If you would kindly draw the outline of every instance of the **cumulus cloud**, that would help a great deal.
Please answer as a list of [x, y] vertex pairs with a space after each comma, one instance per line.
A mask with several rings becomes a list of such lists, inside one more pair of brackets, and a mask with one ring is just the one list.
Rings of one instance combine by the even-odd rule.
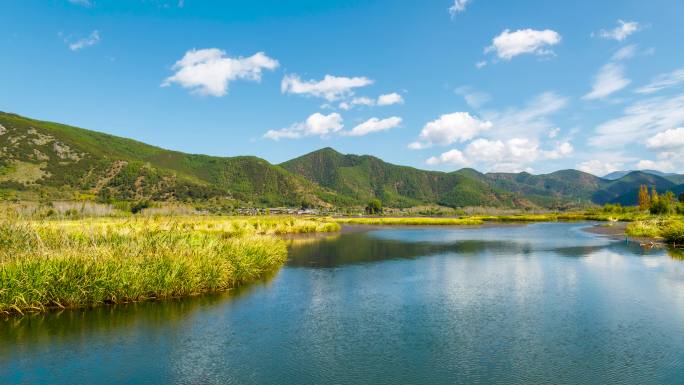
[[559, 44], [561, 40], [561, 35], [550, 29], [543, 30], [523, 29], [512, 32], [507, 29], [494, 38], [491, 45], [485, 48], [485, 53], [494, 52], [500, 59], [509, 60], [516, 56], [523, 54], [546, 55], [553, 54], [553, 52], [549, 47]]
[[296, 74], [285, 76], [281, 83], [281, 92], [295, 94], [321, 97], [329, 101], [334, 101], [354, 94], [354, 89], [367, 86], [373, 83], [373, 80], [365, 77], [341, 77], [326, 75], [321, 81], [312, 80], [304, 81]]
[[576, 166], [578, 170], [582, 171], [601, 177], [608, 174], [612, 172], [619, 171], [623, 165], [620, 163], [612, 162], [608, 162], [594, 159], [577, 164]]
[[78, 51], [88, 47], [94, 46], [100, 42], [100, 35], [98, 31], [94, 30], [91, 34], [86, 37], [74, 40], [66, 38], [65, 41], [68, 45], [69, 49], [72, 51]]
[[469, 163], [462, 152], [456, 149], [453, 149], [443, 153], [437, 157], [434, 156], [427, 159], [426, 162], [429, 165], [436, 165], [445, 164], [459, 166], [463, 167], [469, 165]]
[[387, 94], [384, 94], [379, 96], [377, 102], [378, 106], [385, 106], [397, 104], [403, 104], [404, 102], [403, 98], [400, 94], [396, 93], [391, 93]]
[[454, 1], [453, 5], [448, 8], [448, 11], [452, 17], [456, 16], [456, 15], [465, 11], [466, 10], [466, 6], [470, 3], [470, 0], [454, 0]]
[[650, 83], [641, 87], [636, 90], [637, 93], [644, 94], [651, 94], [669, 88], [677, 86], [684, 84], [684, 68], [680, 68], [670, 73], [664, 74], [659, 75], [653, 79]]
[[162, 86], [169, 86], [174, 83], [189, 89], [194, 93], [219, 97], [227, 94], [229, 82], [240, 79], [260, 82], [263, 70], [275, 70], [279, 65], [278, 61], [267, 56], [263, 52], [259, 52], [249, 57], [240, 57], [234, 58], [228, 57], [224, 51], [215, 48], [188, 51], [172, 68], [176, 73], [165, 80]]
[[590, 92], [583, 96], [583, 99], [590, 100], [599, 99], [603, 99], [627, 86], [632, 82], [624, 77], [624, 66], [618, 63], [610, 62], [602, 67], [594, 79], [594, 83]]
[[677, 128], [669, 129], [658, 133], [647, 140], [646, 143], [647, 148], [654, 150], [664, 150], [668, 151], [679, 150], [684, 150], [684, 127], [679, 127]]
[[622, 20], [618, 20], [618, 26], [613, 29], [609, 30], [603, 30], [599, 31], [599, 36], [605, 39], [610, 39], [618, 41], [622, 41], [632, 34], [640, 30], [642, 28], [638, 22], [626, 22]]
[[357, 106], [364, 106], [371, 107], [376, 105], [379, 106], [385, 106], [404, 103], [403, 97], [399, 93], [382, 94], [376, 100], [365, 96], [361, 97], [357, 97], [350, 100], [346, 100], [339, 103], [338, 108], [345, 110], [349, 110]]
[[445, 164], [459, 166], [480, 165], [490, 171], [509, 172], [516, 172], [532, 169], [528, 166], [537, 160], [556, 159], [569, 156], [573, 153], [573, 147], [569, 142], [557, 143], [555, 147], [549, 150], [542, 149], [537, 141], [533, 139], [520, 137], [510, 139], [506, 141], [485, 139], [481, 138], [474, 140], [468, 144], [463, 152], [453, 149], [438, 156], [427, 158], [426, 163], [430, 165]]
[[389, 130], [396, 127], [400, 125], [403, 120], [399, 117], [394, 116], [389, 118], [383, 119], [379, 119], [374, 117], [358, 125], [344, 135], [353, 136], [363, 136], [371, 133], [385, 131]]
[[636, 168], [640, 170], [655, 170], [668, 172], [674, 170], [674, 164], [670, 161], [665, 160], [661, 161], [645, 160], [641, 160], [636, 164]]
[[620, 148], [629, 143], [644, 143], [649, 138], [663, 131], [682, 126], [684, 122], [684, 93], [670, 97], [655, 97], [633, 103], [626, 107], [622, 116], [605, 122], [596, 127], [594, 136], [588, 140], [590, 145], [604, 149]]
[[303, 122], [298, 123], [286, 128], [278, 130], [270, 130], [263, 135], [264, 138], [271, 139], [276, 141], [283, 138], [290, 139], [312, 136], [318, 136], [324, 138], [343, 129], [343, 121], [341, 115], [337, 113], [332, 113], [328, 115], [324, 115], [320, 113], [314, 113]]
[[442, 115], [437, 119], [428, 123], [423, 127], [419, 136], [419, 141], [410, 144], [408, 148], [415, 149], [426, 148], [435, 145], [448, 145], [457, 141], [461, 142], [466, 141], [471, 139], [483, 131], [490, 129], [492, 127], [492, 123], [488, 121], [483, 121], [476, 117], [472, 116], [467, 112], [456, 112], [454, 113]]

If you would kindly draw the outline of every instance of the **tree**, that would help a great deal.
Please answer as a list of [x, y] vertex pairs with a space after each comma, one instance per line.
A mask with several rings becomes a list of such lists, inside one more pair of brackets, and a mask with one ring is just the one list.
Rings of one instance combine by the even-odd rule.
[[651, 214], [670, 214], [674, 212], [675, 208], [675, 197], [673, 192], [669, 191], [662, 196], [658, 198], [656, 194], [656, 200], [652, 202], [649, 210]]
[[684, 203], [684, 192], [682, 192], [681, 194], [680, 192], [678, 199], [680, 203]]
[[659, 198], [657, 191], [655, 186], [652, 186], [651, 194], [650, 199], [651, 205], [652, 205], [658, 202]]
[[377, 214], [381, 214], [383, 210], [382, 206], [382, 202], [378, 199], [371, 199], [368, 203], [368, 204], [365, 210], [367, 214], [373, 215]]
[[641, 185], [639, 191], [638, 200], [639, 204], [639, 208], [642, 210], [646, 210], [649, 208], [651, 203], [650, 200], [648, 189], [646, 185]]

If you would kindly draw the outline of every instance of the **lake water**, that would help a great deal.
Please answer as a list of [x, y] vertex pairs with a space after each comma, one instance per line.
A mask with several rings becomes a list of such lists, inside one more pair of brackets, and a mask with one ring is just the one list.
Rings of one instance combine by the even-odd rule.
[[0, 320], [0, 384], [118, 384], [122, 383], [231, 384], [442, 384], [465, 383], [502, 384], [531, 383], [579, 384], [684, 384], [684, 261], [663, 250], [644, 250], [637, 244], [598, 236], [582, 230], [591, 224], [542, 223], [529, 225], [477, 228], [381, 228], [292, 241], [289, 264], [267, 280], [230, 294], [203, 296], [184, 300], [134, 304]]

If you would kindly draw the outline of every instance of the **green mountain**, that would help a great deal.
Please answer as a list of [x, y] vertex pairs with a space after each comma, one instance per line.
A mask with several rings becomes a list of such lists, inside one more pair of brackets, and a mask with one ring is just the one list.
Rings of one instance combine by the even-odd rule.
[[363, 155], [344, 155], [331, 148], [324, 148], [280, 164], [283, 168], [321, 186], [349, 197], [358, 202], [365, 202], [374, 197], [381, 199], [385, 205], [395, 207], [407, 207], [426, 204], [437, 204], [454, 207], [469, 206], [512, 206], [514, 196], [487, 183], [483, 175], [474, 170], [462, 170], [450, 173], [426, 171], [404, 166], [393, 165], [373, 156]]
[[452, 207], [481, 206], [520, 208], [531, 207], [562, 208], [609, 203], [635, 204], [639, 185], [655, 186], [660, 191], [684, 192], [684, 187], [677, 175], [634, 171], [611, 180], [575, 170], [564, 170], [542, 175], [525, 173], [481, 173], [472, 169], [444, 172], [429, 171], [391, 164], [373, 156], [342, 154], [331, 148], [325, 148], [277, 165], [253, 156], [221, 157], [190, 154], [167, 150], [132, 140], [65, 125], [35, 120], [0, 111], [0, 196], [17, 195], [23, 199], [70, 199], [84, 195], [104, 200], [217, 201], [233, 205], [270, 206], [298, 206], [304, 203], [324, 207], [364, 206], [371, 198], [380, 198], [387, 207], [407, 207], [435, 204]]
[[68, 199], [76, 193], [92, 194], [105, 198], [132, 200], [141, 199], [168, 200], [200, 200], [214, 198], [231, 199], [258, 205], [299, 205], [303, 201], [319, 204], [337, 201], [337, 195], [260, 158], [248, 156], [227, 158], [188, 154], [163, 149], [132, 140], [60, 124], [29, 119], [14, 114], [0, 113], [0, 189], [7, 191], [31, 192]]

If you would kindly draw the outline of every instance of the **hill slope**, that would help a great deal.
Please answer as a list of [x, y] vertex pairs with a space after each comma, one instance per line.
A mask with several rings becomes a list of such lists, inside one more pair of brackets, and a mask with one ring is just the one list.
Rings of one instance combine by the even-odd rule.
[[38, 191], [44, 194], [69, 196], [76, 192], [82, 192], [120, 199], [184, 200], [223, 197], [256, 204], [275, 205], [299, 205], [303, 200], [321, 204], [325, 201], [336, 201], [335, 195], [262, 159], [255, 157], [235, 157], [227, 158], [188, 154], [163, 149], [132, 140], [60, 124], [33, 120], [12, 114], [0, 113], [0, 188], [25, 191]]
[[373, 156], [363, 155], [344, 155], [330, 148], [324, 148], [280, 164], [282, 167], [315, 183], [362, 202], [377, 196], [388, 206], [404, 207], [432, 203], [455, 207], [470, 206], [514, 206], [514, 196], [492, 186], [486, 182], [484, 176], [476, 171], [466, 169], [450, 173], [437, 172], [421, 170], [410, 167], [393, 165]]

